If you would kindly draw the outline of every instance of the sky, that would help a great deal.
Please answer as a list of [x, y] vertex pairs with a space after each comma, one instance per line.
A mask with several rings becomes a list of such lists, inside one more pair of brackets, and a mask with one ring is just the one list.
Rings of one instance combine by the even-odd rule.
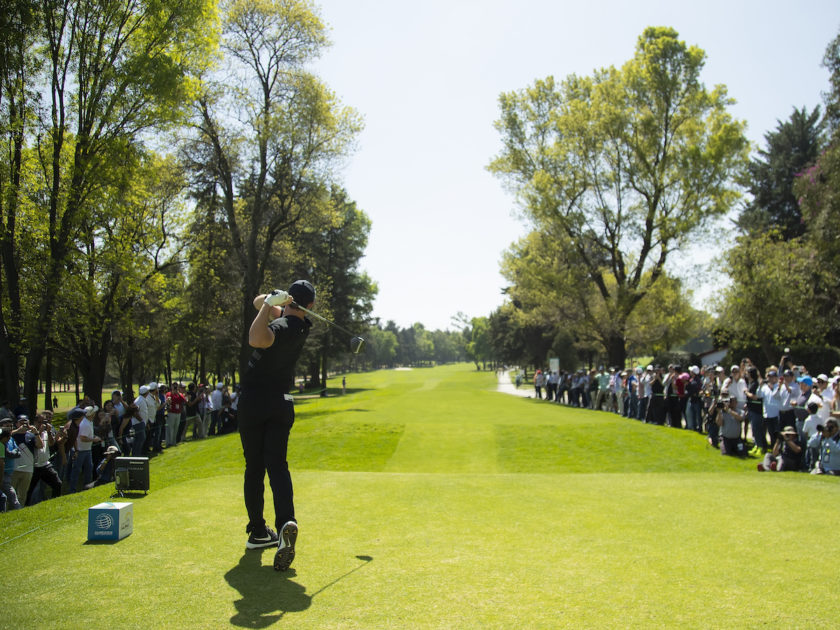
[[[729, 111], [748, 124], [747, 135], [756, 148], [763, 146], [763, 136], [798, 107], [819, 105], [828, 86], [828, 71], [820, 65], [826, 46], [840, 30], [840, 1], [815, 0], [805, 3], [767, 1], [593, 0], [586, 2], [469, 0], [315, 0], [333, 43], [311, 67], [340, 99], [363, 116], [365, 127], [339, 175], [344, 187], [373, 223], [362, 268], [379, 285], [372, 316], [406, 327], [420, 321], [427, 329], [453, 329], [453, 315], [487, 316], [505, 300], [500, 290], [507, 284], [498, 269], [503, 251], [530, 230], [516, 209], [515, 199], [485, 168], [502, 147], [493, 123], [498, 117], [498, 95], [520, 89], [549, 74], [560, 80], [570, 74], [588, 75], [600, 67], [619, 66], [632, 57], [638, 37], [647, 26], [672, 26], [687, 44], [699, 46], [708, 56], [702, 79], [707, 87], [722, 83], [737, 102]], [[669, 272], [691, 279], [698, 307], [721, 279], [704, 270], [715, 252], [704, 246], [670, 258]], [[730, 229], [720, 243], [722, 249], [733, 235]]]

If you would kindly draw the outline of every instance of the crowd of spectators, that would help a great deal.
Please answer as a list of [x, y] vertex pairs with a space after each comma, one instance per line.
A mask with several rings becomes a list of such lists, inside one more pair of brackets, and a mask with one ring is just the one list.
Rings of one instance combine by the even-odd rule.
[[[685, 369], [678, 365], [663, 367], [658, 365], [636, 366], [627, 370], [613, 368], [572, 372], [537, 370], [533, 378], [536, 398], [569, 406], [607, 411], [647, 423], [694, 431], [705, 434], [709, 444], [729, 456], [761, 458], [756, 468], [761, 471], [806, 471], [816, 474], [840, 475], [840, 366], [835, 367], [831, 374], [811, 375], [804, 365], [795, 365], [786, 354], [777, 366], [770, 366], [762, 372], [748, 358], [726, 370], [721, 366], [691, 366]], [[517, 386], [522, 382], [518, 375]]]
[[66, 423], [55, 423], [53, 411], [39, 411], [32, 420], [28, 417], [25, 402], [12, 410], [5, 401], [0, 408], [0, 438], [3, 461], [0, 467], [0, 512], [25, 507], [43, 500], [113, 482], [115, 474], [115, 460], [117, 456], [152, 457], [187, 440], [191, 428], [193, 440], [236, 430], [238, 386], [231, 391], [225, 383], [219, 382], [212, 390], [203, 384], [173, 382], [170, 386], [152, 382], [139, 387], [139, 395], [114, 391], [101, 407], [89, 398], [83, 398], [67, 413]]

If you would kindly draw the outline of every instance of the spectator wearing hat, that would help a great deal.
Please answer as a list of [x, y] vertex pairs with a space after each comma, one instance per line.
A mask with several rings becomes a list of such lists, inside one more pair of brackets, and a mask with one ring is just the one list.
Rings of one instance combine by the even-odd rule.
[[795, 425], [801, 433], [803, 424], [809, 413], [809, 403], [816, 403], [819, 409], [822, 405], [822, 399], [813, 392], [814, 381], [811, 376], [806, 375], [796, 378], [800, 389], [799, 395], [795, 400], [793, 408], [797, 420]]
[[68, 415], [79, 430], [74, 448], [75, 452], [73, 459], [69, 482], [68, 493], [73, 493], [77, 491], [80, 474], [83, 480], [83, 486], [92, 481], [93, 468], [92, 463], [92, 445], [101, 441], [99, 437], [94, 435], [93, 423], [88, 419], [86, 410], [76, 407]]
[[218, 382], [210, 396], [211, 418], [208, 435], [215, 435], [220, 431], [221, 427], [220, 415], [222, 410], [222, 390], [224, 386], [224, 382]]
[[643, 372], [641, 366], [637, 366], [628, 374], [626, 382], [627, 392], [627, 401], [625, 411], [625, 416], [634, 419], [638, 419], [640, 395], [639, 397], [640, 379]]
[[198, 413], [201, 422], [202, 436], [207, 437], [211, 418], [210, 415], [210, 408], [209, 395], [206, 384], [200, 383], [198, 386], [199, 401], [198, 406]]
[[118, 448], [114, 446], [109, 446], [104, 452], [103, 457], [96, 470], [95, 480], [84, 487], [88, 489], [114, 481], [115, 461], [116, 457], [121, 453]]
[[829, 386], [829, 377], [825, 374], [819, 374], [817, 377], [814, 390], [814, 394], [821, 398], [820, 408], [818, 414], [824, 423], [829, 419], [834, 401], [834, 393], [833, 388]]
[[[146, 437], [147, 428], [154, 415], [153, 413], [154, 409], [149, 409], [147, 399], [149, 392], [148, 385], [141, 385], [139, 389], [139, 394], [134, 400], [134, 406], [137, 407], [139, 417], [143, 422], [143, 435], [139, 436], [141, 440], [138, 457], [142, 455]], [[132, 420], [131, 427], [133, 431], [132, 454], [136, 451], [135, 442], [136, 444], [139, 435], [136, 428], [136, 423]]]
[[832, 416], [822, 428], [821, 432], [814, 435], [807, 446], [817, 448], [819, 452], [819, 459], [816, 465], [812, 471], [813, 474], [819, 474], [840, 475], [840, 429], [838, 429], [838, 420]]
[[786, 426], [780, 433], [780, 439], [774, 444], [772, 452], [765, 455], [763, 462], [757, 465], [758, 471], [800, 471], [803, 453], [803, 449], [796, 430], [793, 426]]

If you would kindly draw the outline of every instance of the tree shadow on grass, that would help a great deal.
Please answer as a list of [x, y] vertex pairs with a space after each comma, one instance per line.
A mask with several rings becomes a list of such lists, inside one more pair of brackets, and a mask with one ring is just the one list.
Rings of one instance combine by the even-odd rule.
[[263, 566], [260, 552], [246, 551], [237, 565], [225, 574], [226, 581], [241, 594], [241, 599], [234, 602], [237, 612], [230, 620], [233, 625], [246, 628], [265, 628], [277, 622], [288, 612], [299, 612], [307, 609], [311, 604], [311, 597], [305, 593], [306, 588], [290, 579], [297, 576], [293, 568], [285, 572], [276, 572], [271, 565]]

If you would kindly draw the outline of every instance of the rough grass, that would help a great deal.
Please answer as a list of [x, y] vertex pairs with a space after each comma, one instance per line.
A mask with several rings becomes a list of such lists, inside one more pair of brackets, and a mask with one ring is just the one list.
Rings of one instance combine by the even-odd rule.
[[837, 575], [832, 546], [840, 488], [839, 480], [796, 474], [758, 474], [754, 462], [720, 457], [699, 435], [495, 393], [495, 377], [464, 366], [348, 375], [348, 396], [299, 401], [290, 449], [301, 532], [294, 568], [283, 575], [271, 570], [272, 552], [245, 552], [241, 449], [236, 434], [182, 445], [152, 460], [152, 491], [134, 499], [135, 532], [117, 544], [86, 544], [86, 508], [109, 497], [111, 486], [61, 498], [0, 517], [0, 549], [8, 577], [25, 586], [18, 606], [8, 598], [0, 628], [108, 627], [113, 628], [502, 628], [617, 628], [832, 627], [837, 619], [829, 601]]

